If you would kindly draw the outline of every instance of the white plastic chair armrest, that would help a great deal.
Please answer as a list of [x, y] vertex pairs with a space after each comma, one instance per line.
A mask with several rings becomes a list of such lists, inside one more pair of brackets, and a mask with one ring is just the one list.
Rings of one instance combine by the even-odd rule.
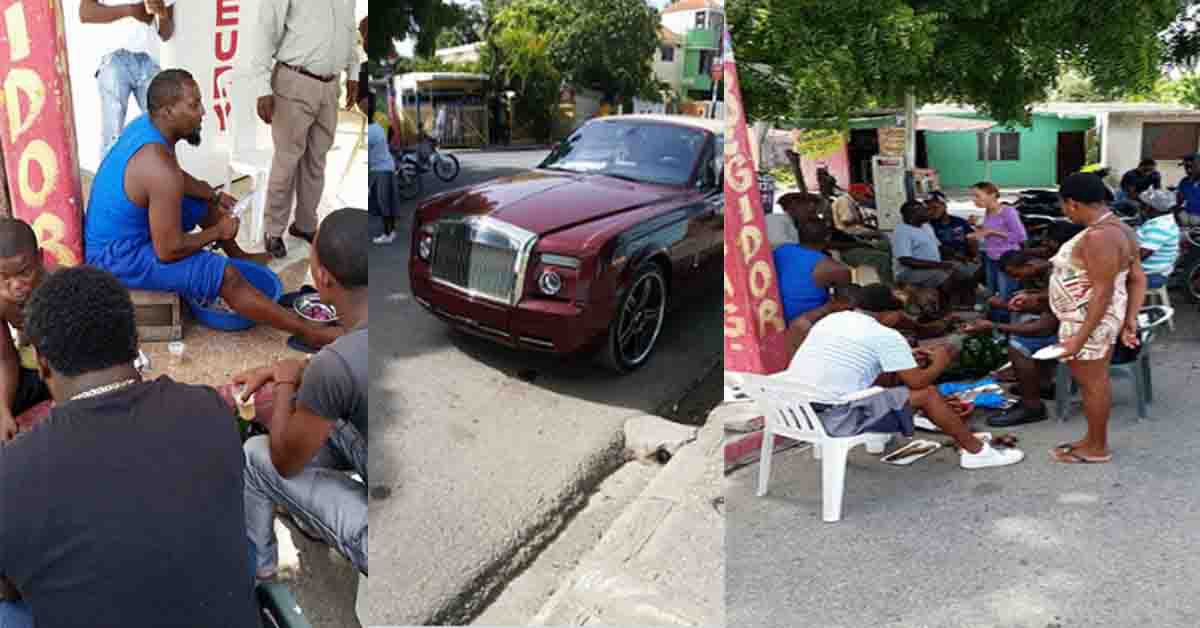
[[849, 402], [858, 401], [872, 397], [885, 392], [884, 388], [877, 386], [873, 386], [873, 387], [854, 393], [849, 394], [843, 397], [844, 402]]

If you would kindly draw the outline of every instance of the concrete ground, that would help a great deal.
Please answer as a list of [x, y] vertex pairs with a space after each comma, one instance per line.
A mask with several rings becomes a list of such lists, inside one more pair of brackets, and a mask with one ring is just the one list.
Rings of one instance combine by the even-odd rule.
[[[241, 332], [223, 332], [213, 330], [185, 318], [184, 335], [185, 352], [182, 360], [174, 360], [163, 343], [143, 343], [142, 349], [151, 359], [152, 369], [145, 374], [150, 378], [166, 374], [179, 381], [204, 385], [219, 386], [229, 382], [236, 373], [282, 359], [304, 357], [286, 347], [287, 333], [260, 326]], [[314, 543], [277, 521], [276, 528], [281, 540], [281, 579], [287, 582], [309, 621], [317, 628], [358, 628], [355, 612], [357, 573], [344, 558], [324, 544]], [[344, 111], [340, 118], [334, 147], [328, 155], [326, 173], [326, 191], [317, 212], [320, 219], [335, 209], [348, 206], [366, 208], [367, 183], [365, 146], [350, 160], [359, 132], [362, 117]], [[296, 290], [307, 281], [309, 245], [287, 235], [288, 258], [273, 262], [270, 267], [280, 275], [285, 291]], [[243, 233], [238, 236], [247, 250], [262, 251], [263, 244], [250, 245], [243, 222]], [[234, 184], [234, 195], [240, 197], [249, 192], [248, 181], [241, 181]], [[85, 195], [91, 179], [85, 174]]]
[[[682, 393], [718, 360], [721, 353], [719, 289], [715, 276], [712, 297], [668, 316], [656, 355], [644, 369], [628, 377], [615, 377], [586, 360], [564, 360], [513, 350], [455, 332], [414, 303], [409, 294], [406, 266], [409, 245], [407, 223], [394, 245], [372, 247], [371, 308], [379, 329], [371, 355], [372, 388], [371, 519], [373, 578], [364, 611], [367, 624], [468, 623], [564, 524], [598, 482], [620, 464], [621, 429], [626, 417], [653, 411]], [[426, 194], [525, 170], [539, 163], [546, 151], [461, 152], [462, 174], [448, 186], [426, 175]], [[411, 216], [415, 202], [403, 206], [404, 215]]]
[[1067, 424], [1054, 420], [1014, 429], [1028, 458], [1017, 466], [967, 472], [958, 467], [957, 454], [946, 448], [908, 468], [886, 466], [858, 447], [850, 456], [842, 522], [822, 523], [819, 467], [805, 447], [794, 449], [775, 457], [770, 492], [762, 499], [754, 496], [758, 465], [743, 468], [726, 477], [726, 592], [728, 623], [735, 626], [1051, 628], [1195, 625], [1200, 605], [1192, 594], [1200, 565], [1189, 557], [1200, 538], [1200, 465], [1190, 453], [1200, 446], [1200, 434], [1193, 423], [1200, 379], [1200, 315], [1178, 295], [1176, 330], [1157, 340], [1152, 357], [1155, 397], [1148, 420], [1136, 421], [1130, 381], [1116, 379], [1110, 433], [1112, 464], [1069, 466], [1050, 462], [1048, 449], [1081, 436], [1085, 425], [1076, 405]]

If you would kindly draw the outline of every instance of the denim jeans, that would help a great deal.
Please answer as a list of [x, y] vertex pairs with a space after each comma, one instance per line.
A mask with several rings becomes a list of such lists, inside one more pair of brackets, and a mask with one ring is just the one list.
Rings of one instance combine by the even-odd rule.
[[1000, 266], [999, 262], [983, 255], [986, 282], [988, 290], [994, 294], [1003, 296], [1006, 299], [1010, 298], [1016, 291], [1017, 283], [1014, 279], [1005, 273]]
[[[368, 552], [367, 465], [367, 441], [352, 424], [340, 420], [325, 444], [300, 473], [290, 478], [282, 478], [271, 462], [269, 436], [256, 436], [246, 441], [245, 503], [248, 537], [254, 548], [257, 572], [275, 569], [278, 562], [278, 547], [273, 525], [275, 505], [283, 506], [304, 531], [322, 539], [345, 555], [361, 573], [367, 573]], [[348, 471], [357, 471], [363, 482], [350, 478]]]
[[0, 628], [33, 628], [33, 619], [28, 605], [22, 601], [13, 602], [5, 601], [0, 601]]
[[126, 50], [116, 50], [103, 58], [95, 75], [97, 80], [101, 99], [101, 140], [100, 159], [102, 160], [112, 145], [116, 142], [124, 128], [128, 102], [131, 94], [135, 97], [142, 112], [147, 112], [147, 95], [150, 82], [160, 70], [159, 65], [146, 53], [133, 53]]

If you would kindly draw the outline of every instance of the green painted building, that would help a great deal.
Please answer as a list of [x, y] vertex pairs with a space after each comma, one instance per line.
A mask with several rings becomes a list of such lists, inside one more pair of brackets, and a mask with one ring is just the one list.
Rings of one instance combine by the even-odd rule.
[[[1066, 176], [1087, 164], [1087, 135], [1095, 126], [1094, 116], [1084, 114], [1065, 118], [1053, 113], [1033, 113], [1030, 127], [1007, 128], [998, 126], [992, 128], [985, 147], [985, 134], [981, 132], [922, 132], [917, 148], [925, 153], [918, 160], [937, 170], [942, 187], [964, 187], [988, 178], [999, 187], [1054, 187]], [[949, 114], [954, 117], [981, 119], [981, 115]], [[986, 158], [990, 159], [990, 177]]]

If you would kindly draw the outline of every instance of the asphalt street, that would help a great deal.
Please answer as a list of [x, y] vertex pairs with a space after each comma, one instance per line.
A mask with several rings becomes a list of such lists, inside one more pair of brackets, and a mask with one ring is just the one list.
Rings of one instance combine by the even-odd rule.
[[[645, 368], [627, 377], [614, 376], [588, 360], [565, 360], [512, 350], [451, 330], [410, 299], [406, 269], [409, 241], [403, 236], [390, 246], [372, 246], [370, 304], [376, 332], [371, 354], [371, 523], [372, 573], [363, 624], [467, 623], [561, 526], [567, 513], [581, 504], [591, 488], [620, 463], [621, 425], [630, 416], [654, 411], [680, 396], [721, 357], [721, 319], [719, 278], [714, 277], [712, 294], [667, 317], [656, 354]], [[459, 152], [463, 173], [449, 186], [426, 175], [425, 194], [520, 172], [539, 163], [546, 151]], [[405, 204], [404, 216], [411, 216], [415, 202]]]
[[758, 465], [742, 468], [726, 478], [726, 592], [728, 625], [746, 627], [847, 627], [1046, 628], [1160, 626], [1195, 626], [1200, 605], [1193, 593], [1200, 574], [1194, 551], [1200, 541], [1200, 463], [1192, 453], [1200, 447], [1195, 408], [1200, 398], [1200, 321], [1195, 305], [1177, 303], [1177, 327], [1152, 348], [1155, 402], [1146, 421], [1137, 421], [1131, 381], [1115, 379], [1110, 441], [1115, 460], [1108, 465], [1065, 465], [1050, 462], [1049, 448], [1081, 437], [1085, 424], [1077, 406], [1067, 424], [1050, 421], [1014, 429], [1027, 456], [1021, 464], [1000, 469], [965, 471], [958, 467], [957, 453], [945, 449], [908, 467], [889, 467], [856, 447], [850, 457], [842, 522], [821, 522], [820, 470], [807, 449], [793, 449], [775, 457], [769, 495], [754, 497]]

